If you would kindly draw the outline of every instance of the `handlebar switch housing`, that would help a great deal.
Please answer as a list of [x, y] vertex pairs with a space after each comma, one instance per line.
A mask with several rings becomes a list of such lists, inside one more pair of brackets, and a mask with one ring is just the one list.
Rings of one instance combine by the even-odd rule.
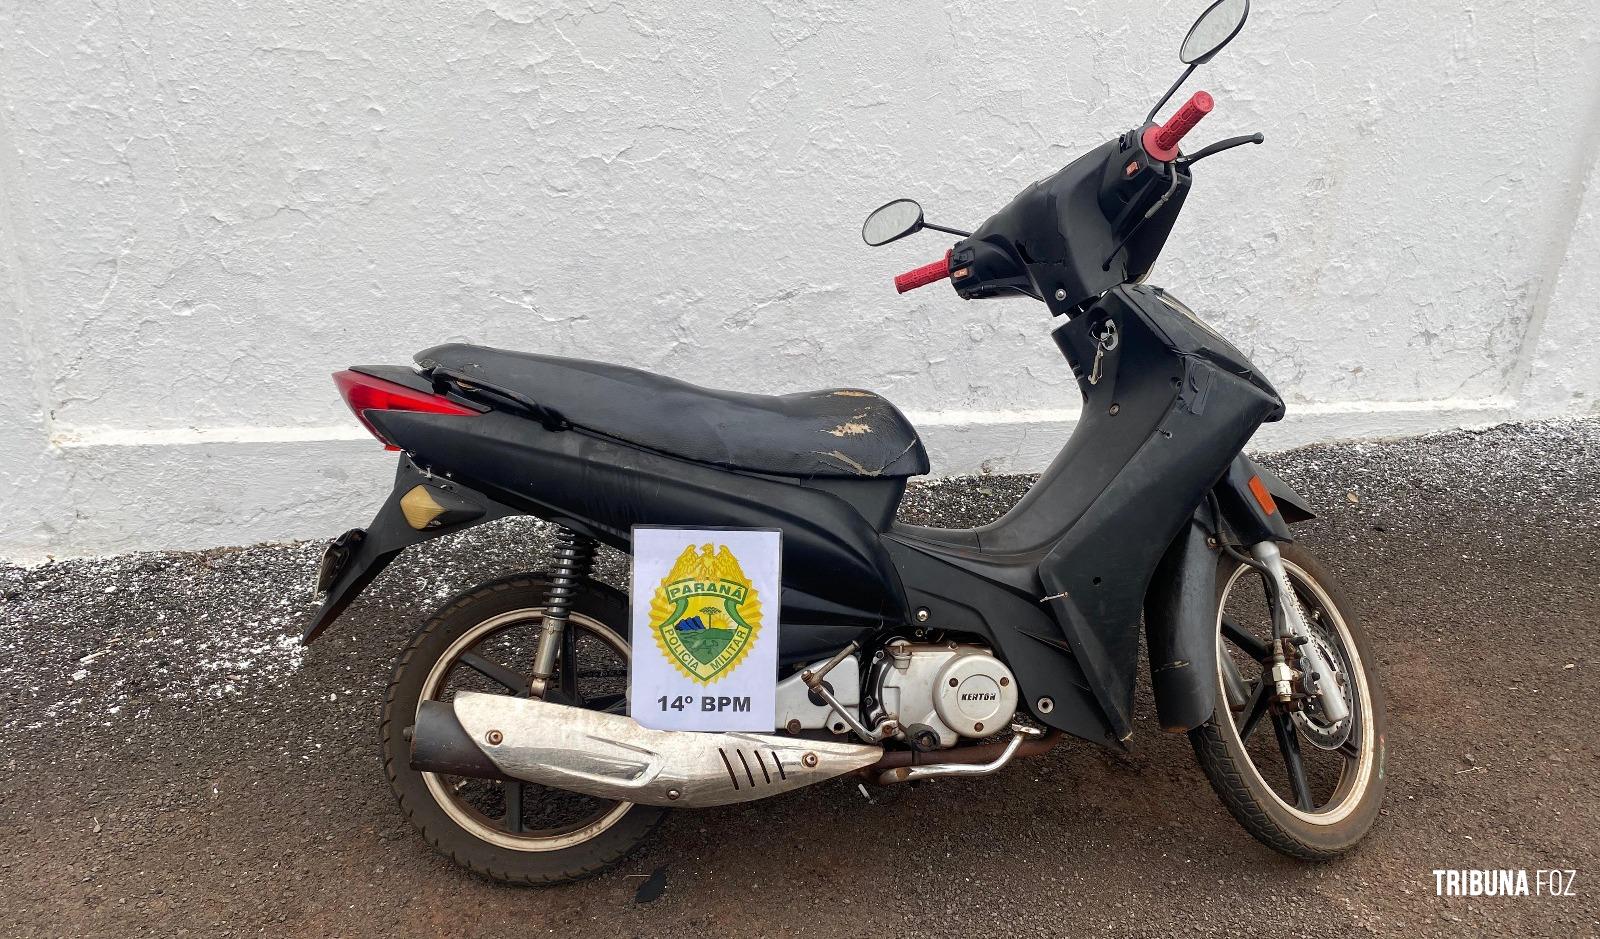
[[1002, 244], [971, 237], [958, 243], [953, 250], [950, 259], [952, 285], [962, 299], [976, 299], [1009, 296], [1033, 296], [1033, 289], [1024, 263]]
[[1106, 161], [1102, 174], [1099, 192], [1099, 205], [1106, 220], [1114, 220], [1123, 214], [1129, 205], [1137, 201], [1142, 192], [1158, 186], [1163, 190], [1168, 184], [1165, 164], [1148, 156], [1139, 142], [1144, 129], [1155, 125], [1146, 126], [1119, 136], [1116, 154]]

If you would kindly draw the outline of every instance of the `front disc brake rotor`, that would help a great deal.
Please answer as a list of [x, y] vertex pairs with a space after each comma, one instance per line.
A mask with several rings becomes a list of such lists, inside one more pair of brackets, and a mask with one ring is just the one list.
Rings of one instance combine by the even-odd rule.
[[1305, 707], [1292, 713], [1293, 719], [1300, 731], [1313, 746], [1328, 751], [1339, 749], [1349, 739], [1354, 723], [1355, 708], [1352, 699], [1348, 662], [1337, 647], [1326, 638], [1319, 622], [1314, 622], [1311, 631], [1311, 638], [1334, 673], [1332, 676], [1323, 676], [1319, 684], [1324, 693], [1332, 690], [1341, 695], [1345, 703], [1347, 716], [1339, 722], [1330, 724], [1326, 720], [1316, 696], [1308, 695]]

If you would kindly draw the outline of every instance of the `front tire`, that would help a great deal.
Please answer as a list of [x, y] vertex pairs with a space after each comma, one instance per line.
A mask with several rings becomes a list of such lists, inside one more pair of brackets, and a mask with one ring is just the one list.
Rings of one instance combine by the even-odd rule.
[[[594, 798], [526, 783], [471, 779], [417, 771], [410, 767], [410, 732], [421, 700], [450, 700], [456, 690], [468, 689], [527, 697], [527, 680], [534, 661], [548, 582], [538, 575], [515, 575], [490, 581], [452, 599], [424, 624], [398, 659], [385, 697], [381, 733], [385, 770], [400, 807], [430, 844], [462, 865], [482, 875], [507, 883], [545, 885], [589, 877], [618, 862], [643, 842], [666, 815], [664, 808]], [[626, 601], [619, 593], [587, 580], [573, 602], [563, 647], [546, 699], [625, 714], [629, 623]]]
[[1342, 591], [1322, 562], [1298, 544], [1280, 545], [1283, 562], [1316, 640], [1330, 652], [1351, 713], [1348, 726], [1312, 723], [1314, 716], [1285, 712], [1272, 703], [1262, 658], [1272, 634], [1264, 576], [1250, 567], [1225, 557], [1219, 572], [1217, 609], [1219, 692], [1214, 717], [1188, 733], [1197, 758], [1215, 791], [1239, 823], [1261, 842], [1289, 856], [1307, 860], [1329, 859], [1353, 848], [1373, 825], [1381, 808], [1385, 786], [1385, 713], [1370, 645]]

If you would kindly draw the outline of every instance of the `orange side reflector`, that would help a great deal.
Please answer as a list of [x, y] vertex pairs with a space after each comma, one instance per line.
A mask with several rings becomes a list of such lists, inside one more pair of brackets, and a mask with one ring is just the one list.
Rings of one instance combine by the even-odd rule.
[[1270, 516], [1278, 510], [1275, 501], [1258, 474], [1250, 478], [1248, 486], [1252, 494], [1265, 513]]

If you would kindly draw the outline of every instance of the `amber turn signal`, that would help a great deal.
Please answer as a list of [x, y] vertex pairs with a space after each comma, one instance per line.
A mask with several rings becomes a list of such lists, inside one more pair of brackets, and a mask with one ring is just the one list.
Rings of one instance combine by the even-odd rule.
[[1274, 499], [1259, 475], [1254, 475], [1248, 482], [1248, 488], [1264, 512], [1269, 516], [1277, 512], [1277, 507]]

